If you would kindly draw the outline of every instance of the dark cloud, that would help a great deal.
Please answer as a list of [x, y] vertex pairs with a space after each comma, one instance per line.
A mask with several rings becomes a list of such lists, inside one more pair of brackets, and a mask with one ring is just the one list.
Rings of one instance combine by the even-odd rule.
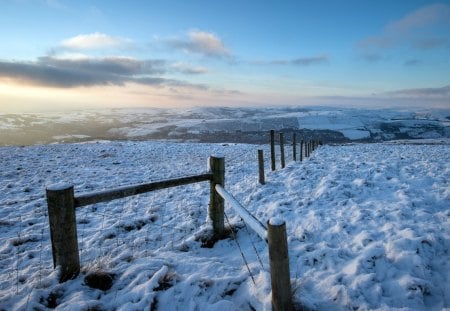
[[[365, 38], [356, 43], [356, 48], [361, 56], [369, 62], [373, 62], [374, 58], [370, 55], [384, 55], [386, 51], [401, 48], [420, 50], [448, 49], [450, 46], [450, 5], [446, 4], [430, 4], [414, 11], [406, 15], [402, 18], [388, 24], [377, 34]], [[379, 60], [384, 57], [380, 57], [375, 60]]]
[[306, 66], [319, 64], [326, 63], [330, 60], [329, 59], [327, 56], [321, 55], [323, 56], [310, 57], [302, 58], [298, 58], [291, 61], [292, 65]]
[[436, 88], [420, 88], [406, 89], [394, 91], [386, 93], [388, 95], [394, 97], [419, 98], [430, 98], [435, 99], [437, 98], [442, 99], [447, 98], [445, 99], [450, 99], [450, 85]]
[[417, 66], [422, 64], [422, 61], [417, 59], [412, 59], [408, 60], [404, 62], [404, 66], [411, 67], [409, 66], [413, 67], [411, 66]]
[[182, 63], [173, 63], [170, 68], [175, 72], [177, 72], [188, 75], [197, 75], [204, 74], [208, 72], [208, 69], [204, 67], [198, 67], [192, 66], [188, 64]]
[[417, 40], [412, 44], [415, 48], [423, 50], [429, 50], [433, 49], [449, 47], [450, 43], [448, 38], [439, 38], [435, 37], [433, 38], [429, 37], [431, 38], [422, 38]]
[[362, 58], [368, 62], [372, 63], [376, 63], [382, 60], [387, 58], [387, 57], [380, 53], [374, 52], [365, 51], [365, 52], [361, 54]]
[[138, 60], [130, 58], [113, 57], [101, 58], [63, 59], [45, 56], [40, 58], [34, 62], [14, 62], [0, 61], [0, 77], [22, 81], [32, 84], [46, 86], [66, 88], [82, 86], [115, 85], [123, 85], [128, 82], [131, 82], [148, 85], [189, 85], [186, 83], [161, 77], [166, 71], [166, 62], [162, 60]]
[[[320, 56], [303, 57], [287, 60], [274, 60], [269, 62], [269, 64], [280, 65], [285, 65], [304, 66], [317, 65], [327, 63], [329, 62], [329, 57], [325, 55], [318, 55]], [[257, 62], [260, 64], [264, 64], [264, 62]]]

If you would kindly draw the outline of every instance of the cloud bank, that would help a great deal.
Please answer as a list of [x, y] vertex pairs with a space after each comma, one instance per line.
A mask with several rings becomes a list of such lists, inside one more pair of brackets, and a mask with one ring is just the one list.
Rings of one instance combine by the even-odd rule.
[[450, 85], [436, 88], [418, 88], [398, 90], [385, 93], [388, 95], [397, 98], [409, 98], [432, 99], [446, 99], [450, 100]]
[[127, 83], [135, 83], [156, 86], [160, 85], [195, 86], [188, 83], [172, 79], [168, 79], [161, 76], [167, 71], [167, 65], [165, 60], [138, 60], [133, 58], [119, 57], [92, 58], [72, 59], [63, 59], [47, 56], [39, 58], [36, 62], [14, 62], [0, 61], [0, 78], [10, 79], [23, 82], [34, 85], [46, 86], [62, 88], [67, 88], [83, 86], [116, 85], [121, 86]]
[[[49, 51], [48, 55], [37, 58], [36, 61], [12, 61], [0, 60], [0, 79], [19, 82], [23, 84], [61, 88], [85, 87], [114, 85], [122, 86], [128, 83], [134, 83], [151, 86], [182, 86], [206, 90], [206, 86], [199, 84], [193, 84], [179, 80], [167, 78], [170, 73], [180, 73], [186, 75], [197, 75], [209, 72], [206, 68], [193, 66], [187, 63], [176, 62], [160, 59], [139, 59], [131, 57], [121, 56], [93, 57], [97, 52], [106, 53], [112, 53], [116, 50], [130, 47], [134, 44], [131, 39], [108, 35], [103, 33], [95, 32], [96, 33], [80, 34], [63, 40]], [[191, 50], [209, 55], [226, 55], [227, 51], [222, 42], [211, 33], [199, 32], [191, 32], [189, 36], [190, 40], [183, 43]]]

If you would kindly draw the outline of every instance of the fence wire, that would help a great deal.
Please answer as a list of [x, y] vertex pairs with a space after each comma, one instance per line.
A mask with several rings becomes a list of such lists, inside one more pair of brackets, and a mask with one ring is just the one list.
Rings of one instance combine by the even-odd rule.
[[[180, 144], [133, 142], [111, 142], [107, 143], [52, 145], [22, 148], [18, 147], [1, 148], [0, 188], [3, 192], [0, 202], [0, 270], [7, 271], [0, 276], [0, 305], [12, 295], [29, 295], [34, 287], [45, 288], [51, 285], [48, 276], [54, 273], [49, 230], [45, 187], [55, 182], [66, 181], [74, 184], [75, 194], [110, 189], [120, 186], [203, 173], [207, 171], [207, 158], [212, 155], [225, 157], [226, 174], [225, 179], [226, 189], [245, 206], [248, 190], [258, 187], [258, 172], [257, 149], [263, 149], [266, 175], [270, 174], [270, 144], [256, 145], [216, 144]], [[82, 269], [106, 267], [124, 259], [118, 257], [126, 255], [129, 261], [148, 256], [160, 250], [186, 251], [184, 241], [193, 235], [205, 221], [209, 197], [209, 185], [201, 183], [144, 194], [125, 199], [78, 208], [76, 212], [79, 249]], [[285, 151], [286, 163], [292, 160], [292, 148], [289, 138], [285, 136]], [[226, 208], [231, 224], [242, 221], [234, 213]], [[280, 150], [276, 145], [277, 169], [279, 169]], [[262, 247], [257, 244], [255, 249]]]

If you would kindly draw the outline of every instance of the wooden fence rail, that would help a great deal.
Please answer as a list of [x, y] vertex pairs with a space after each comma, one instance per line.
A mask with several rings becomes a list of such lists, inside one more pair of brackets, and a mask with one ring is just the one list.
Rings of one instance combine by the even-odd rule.
[[212, 180], [212, 173], [203, 174], [172, 179], [142, 184], [126, 186], [110, 190], [82, 194], [74, 198], [75, 207], [80, 207], [92, 204], [115, 200], [131, 196], [168, 188], [190, 184], [199, 182]]
[[216, 185], [215, 189], [218, 193], [225, 201], [229, 202], [238, 215], [244, 220], [247, 225], [251, 228], [260, 236], [262, 240], [267, 241], [267, 227], [264, 225], [256, 218], [245, 209], [239, 202], [220, 185]]
[[73, 184], [59, 184], [51, 185], [46, 188], [46, 195], [47, 199], [51, 241], [53, 262], [54, 268], [60, 268], [59, 282], [64, 282], [77, 276], [80, 271], [80, 261], [79, 257], [75, 208], [87, 205], [119, 199], [148, 192], [205, 181], [209, 181], [211, 186], [209, 209], [209, 216], [212, 222], [213, 230], [216, 237], [223, 236], [224, 226], [223, 199], [215, 192], [215, 185], [224, 185], [224, 158], [210, 157], [209, 160], [210, 172], [202, 174], [136, 185], [125, 186], [110, 190], [88, 193], [75, 196]]
[[268, 243], [272, 294], [272, 302], [273, 310], [278, 311], [288, 311], [293, 310], [290, 276], [288, 249], [286, 230], [286, 225], [284, 221], [278, 218], [273, 218], [268, 221], [266, 226], [245, 209], [237, 200], [220, 185], [216, 185], [215, 188], [217, 192], [236, 212], [243, 220], [260, 238]]

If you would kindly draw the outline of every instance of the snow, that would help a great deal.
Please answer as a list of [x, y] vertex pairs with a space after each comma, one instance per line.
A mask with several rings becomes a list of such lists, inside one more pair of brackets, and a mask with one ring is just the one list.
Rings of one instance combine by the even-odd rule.
[[47, 190], [52, 191], [60, 191], [68, 189], [72, 187], [73, 186], [69, 183], [68, 183], [60, 182], [62, 183], [58, 183], [52, 184], [47, 186]]
[[[58, 271], [53, 268], [44, 188], [61, 181], [75, 185], [75, 195], [157, 180], [204, 173], [209, 155], [220, 154], [225, 157], [226, 168], [225, 187], [239, 203], [262, 223], [284, 219], [286, 223], [294, 303], [315, 310], [377, 309], [382, 310], [440, 310], [450, 307], [450, 145], [443, 142], [425, 145], [395, 143], [387, 144], [358, 144], [338, 146], [322, 146], [303, 162], [290, 162], [284, 170], [269, 171], [268, 146], [236, 144], [202, 144], [147, 142], [98, 142], [86, 143], [0, 148], [0, 310], [89, 310], [139, 310], [152, 308], [159, 310], [271, 310], [270, 279], [267, 244], [242, 223], [241, 218], [226, 204], [226, 225], [232, 224], [236, 236], [216, 242], [212, 248], [202, 248], [202, 239], [212, 230], [207, 215], [210, 188], [207, 182], [77, 208], [77, 227], [82, 268], [80, 277], [58, 284]], [[113, 287], [106, 291], [89, 288], [83, 278], [91, 271], [103, 271], [113, 275]], [[266, 185], [258, 185], [257, 149], [264, 149], [266, 158]], [[244, 263], [237, 242], [242, 250], [248, 264], [248, 270]]]
[[286, 222], [280, 217], [272, 217], [271, 219], [270, 217], [269, 224], [272, 226], [281, 226]]

